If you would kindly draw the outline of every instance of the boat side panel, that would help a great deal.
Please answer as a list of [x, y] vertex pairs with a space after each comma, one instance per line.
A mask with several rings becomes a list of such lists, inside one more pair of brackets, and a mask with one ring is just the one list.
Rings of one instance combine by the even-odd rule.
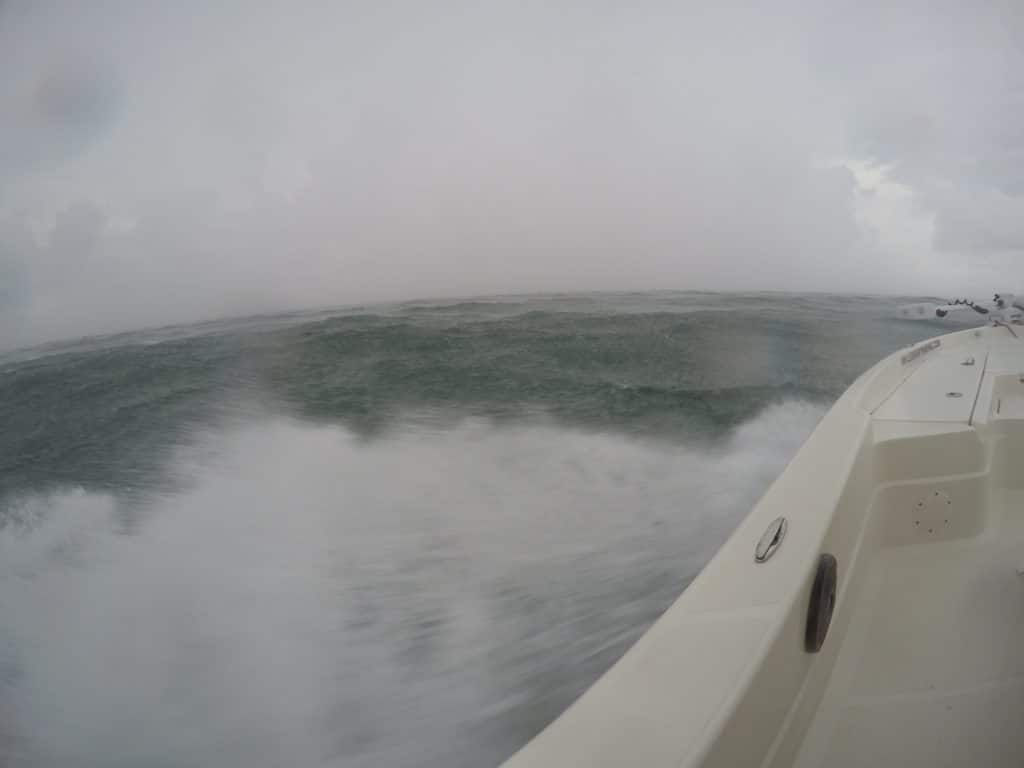
[[790, 604], [783, 627], [773, 641], [754, 679], [702, 764], [708, 766], [783, 766], [790, 765], [814, 716], [829, 679], [840, 644], [861, 587], [864, 570], [860, 565], [866, 551], [873, 550], [878, 533], [865, 532], [866, 510], [870, 508], [875, 485], [872, 441], [864, 439], [819, 551], [836, 556], [839, 574], [836, 606], [828, 636], [818, 654], [807, 653], [803, 646], [810, 590], [815, 574], [817, 558], [805, 575], [805, 584]]

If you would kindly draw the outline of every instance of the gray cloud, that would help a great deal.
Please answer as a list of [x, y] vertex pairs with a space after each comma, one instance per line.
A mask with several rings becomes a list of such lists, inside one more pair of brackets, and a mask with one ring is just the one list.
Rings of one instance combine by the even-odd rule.
[[936, 210], [935, 248], [939, 250], [979, 254], [1012, 254], [1024, 248], [1024, 198], [1005, 194], [996, 187], [979, 185], [961, 189], [929, 189], [929, 200]]
[[[1020, 227], [1024, 154], [1020, 93], [1020, 15], [1013, 5], [893, 11], [856, 6], [824, 14], [811, 4], [761, 12], [699, 3], [630, 5], [502, 3], [191, 4], [14, 2], [0, 8], [0, 66], [16, 75], [0, 85], [0, 103], [12, 117], [0, 135], [0, 344], [295, 306], [457, 294], [569, 289], [714, 288], [937, 291], [961, 286], [964, 264], [996, 254], [1007, 281], [1024, 278], [1011, 256], [1024, 246]], [[870, 187], [847, 167], [884, 168]]]
[[[1015, 2], [985, 2], [968, 7], [957, 4], [913, 4], [867, 12], [859, 8], [832, 20], [848, 30], [839, 45], [820, 48], [820, 61], [843, 100], [849, 153], [887, 166], [889, 178], [914, 191], [920, 209], [935, 217], [933, 249], [971, 257], [1024, 250], [1024, 228], [1017, 223], [1024, 217], [1024, 72], [1024, 7]], [[1019, 266], [1011, 274], [1020, 280]]]
[[4, 118], [0, 123], [0, 191], [11, 182], [17, 183], [24, 174], [47, 171], [76, 157], [115, 119], [118, 106], [117, 83], [113, 73], [105, 66], [103, 51], [75, 45], [71, 39], [53, 46], [47, 45], [47, 27], [34, 17], [32, 8], [17, 2], [0, 7], [0, 40], [5, 77], [0, 87]]

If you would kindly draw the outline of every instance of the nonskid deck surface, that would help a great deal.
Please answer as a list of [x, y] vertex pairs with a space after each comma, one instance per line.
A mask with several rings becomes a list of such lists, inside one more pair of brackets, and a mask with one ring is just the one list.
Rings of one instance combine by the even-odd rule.
[[1024, 563], [1024, 491], [994, 491], [988, 528], [975, 538], [881, 549], [867, 565], [868, 575], [838, 656], [837, 663], [797, 762], [798, 766], [1024, 766], [1024, 578], [1016, 573]]

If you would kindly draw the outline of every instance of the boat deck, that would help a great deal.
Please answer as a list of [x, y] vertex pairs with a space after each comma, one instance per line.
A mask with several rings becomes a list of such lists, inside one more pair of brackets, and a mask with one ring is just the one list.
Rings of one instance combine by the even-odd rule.
[[818, 712], [804, 742], [797, 765], [802, 766], [1020, 766], [1024, 759], [1024, 579], [1016, 570], [1024, 565], [1024, 490], [1003, 490], [992, 494], [992, 511], [986, 531], [975, 538], [881, 549], [868, 565], [867, 578]]

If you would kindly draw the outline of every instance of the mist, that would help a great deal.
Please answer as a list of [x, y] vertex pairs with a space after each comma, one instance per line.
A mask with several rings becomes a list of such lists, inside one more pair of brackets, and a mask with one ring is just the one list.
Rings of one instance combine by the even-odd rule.
[[1024, 235], [1024, 53], [1024, 15], [1016, 3], [829, 6], [798, 2], [763, 10], [706, 3], [305, 3], [9, 2], [0, 9], [0, 346], [232, 315], [426, 297], [583, 290], [691, 289], [891, 292], [975, 295], [1021, 287]]

